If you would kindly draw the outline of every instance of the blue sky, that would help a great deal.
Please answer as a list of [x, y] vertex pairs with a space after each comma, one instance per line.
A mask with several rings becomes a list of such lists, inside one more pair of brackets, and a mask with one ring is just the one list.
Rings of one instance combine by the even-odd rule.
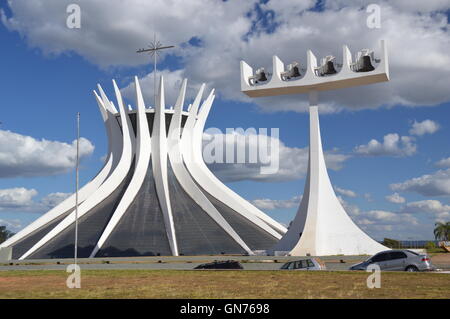
[[[133, 1], [126, 7], [119, 1], [73, 1], [40, 0], [32, 1], [1, 1], [2, 17], [0, 25], [1, 114], [0, 139], [0, 223], [16, 231], [33, 221], [74, 189], [74, 160], [75, 114], [81, 111], [82, 152], [83, 156], [80, 180], [83, 185], [99, 172], [107, 147], [106, 134], [92, 91], [99, 82], [112, 99], [112, 78], [116, 79], [124, 95], [134, 104], [129, 85], [134, 74], [140, 77], [147, 103], [151, 104], [153, 91], [152, 68], [148, 56], [138, 56], [134, 51], [152, 41], [154, 31], [164, 44], [174, 44], [176, 48], [163, 56], [158, 66], [166, 78], [169, 104], [173, 100], [182, 78], [187, 77], [190, 83], [188, 95], [192, 98], [202, 81], [217, 89], [218, 94], [207, 122], [207, 127], [225, 128], [280, 128], [282, 172], [262, 179], [254, 168], [229, 164], [220, 165], [218, 175], [234, 190], [284, 224], [293, 219], [303, 189], [308, 140], [308, 120], [306, 96], [249, 99], [239, 89], [239, 60], [244, 58], [250, 65], [271, 68], [272, 55], [277, 54], [286, 64], [295, 59], [305, 62], [306, 50], [311, 48], [318, 57], [332, 53], [339, 59], [341, 45], [348, 44], [354, 53], [364, 47], [378, 48], [378, 41], [384, 38], [388, 41], [392, 80], [386, 83], [322, 94], [320, 98], [322, 137], [331, 179], [349, 214], [362, 228], [375, 238], [431, 239], [434, 222], [450, 220], [450, 161], [437, 163], [450, 157], [449, 126], [450, 35], [448, 29], [449, 1], [430, 1], [427, 7], [417, 1], [381, 1], [381, 29], [369, 29], [366, 25], [366, 1], [304, 1], [250, 2], [192, 1], [172, 4], [162, 1]], [[66, 25], [66, 6], [76, 2], [81, 8], [81, 29], [69, 29]], [[238, 169], [242, 180], [230, 180]], [[380, 144], [368, 143], [375, 138]]]

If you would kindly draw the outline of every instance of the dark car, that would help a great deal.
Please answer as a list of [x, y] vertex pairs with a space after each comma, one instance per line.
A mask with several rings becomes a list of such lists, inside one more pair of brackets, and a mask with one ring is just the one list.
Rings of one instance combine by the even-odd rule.
[[239, 262], [231, 260], [226, 260], [228, 261], [213, 261], [215, 262], [201, 264], [195, 267], [194, 269], [243, 269], [243, 267]]
[[428, 255], [423, 254], [419, 254], [413, 251], [409, 250], [390, 250], [380, 252], [363, 262], [354, 265], [349, 268], [349, 270], [366, 270], [369, 265], [373, 264], [377, 264], [382, 271], [407, 271], [411, 272], [420, 271], [429, 271], [434, 269], [432, 264]]

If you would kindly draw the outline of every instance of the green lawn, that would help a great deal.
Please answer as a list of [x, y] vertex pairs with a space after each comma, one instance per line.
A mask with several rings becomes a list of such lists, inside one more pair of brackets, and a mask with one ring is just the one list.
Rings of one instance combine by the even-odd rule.
[[369, 273], [361, 272], [333, 272], [247, 271], [186, 271], [164, 270], [87, 270], [82, 272], [81, 289], [68, 289], [65, 283], [68, 274], [63, 271], [0, 271], [0, 298], [446, 298], [450, 298], [450, 275], [431, 273], [382, 273], [381, 289], [367, 289], [366, 282]]

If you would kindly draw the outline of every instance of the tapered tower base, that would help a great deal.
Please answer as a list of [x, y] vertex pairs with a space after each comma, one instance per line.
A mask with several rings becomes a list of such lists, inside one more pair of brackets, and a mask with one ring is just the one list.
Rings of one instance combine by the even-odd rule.
[[289, 251], [291, 256], [302, 256], [309, 255], [313, 256], [336, 255], [351, 255], [374, 254], [387, 248], [371, 238], [360, 229], [350, 218], [342, 206], [334, 191], [328, 175], [323, 152], [320, 131], [317, 101], [312, 101], [310, 108], [310, 143], [308, 172], [305, 185], [303, 197], [297, 214], [287, 232], [273, 250], [278, 251]]

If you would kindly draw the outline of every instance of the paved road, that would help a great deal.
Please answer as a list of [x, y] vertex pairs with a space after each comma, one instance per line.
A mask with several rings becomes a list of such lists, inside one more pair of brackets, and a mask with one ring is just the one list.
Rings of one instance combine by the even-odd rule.
[[[151, 256], [153, 257], [113, 258], [82, 258], [78, 261], [82, 269], [88, 270], [93, 269], [101, 270], [116, 269], [149, 269], [160, 270], [164, 269], [179, 270], [190, 270], [202, 263], [209, 262], [216, 260], [227, 260], [231, 259], [240, 261], [245, 270], [277, 270], [287, 261], [300, 259], [303, 257], [291, 257], [285, 256], [281, 257], [267, 256], [180, 256], [176, 257], [170, 256]], [[65, 270], [68, 264], [73, 263], [73, 259], [56, 259], [46, 260], [42, 259], [40, 260], [30, 260], [20, 261], [14, 260], [7, 263], [0, 263], [0, 270]], [[328, 270], [347, 270], [350, 266], [367, 258], [366, 256], [327, 256], [319, 258], [325, 263]], [[439, 264], [438, 267], [445, 270], [450, 270], [450, 265], [443, 265]]]
[[[119, 269], [124, 270], [136, 269], [169, 270], [191, 270], [200, 263], [187, 263], [181, 262], [179, 263], [151, 263], [129, 264], [80, 264], [81, 270], [115, 270]], [[2, 266], [1, 265], [0, 270], [65, 270], [68, 265], [57, 265], [53, 264], [51, 265], [24, 265]], [[276, 270], [280, 268], [282, 264], [274, 263], [269, 264], [267, 263], [253, 263], [249, 264], [243, 264], [245, 270]]]
[[[277, 256], [255, 256], [215, 255], [211, 256], [207, 255], [205, 256], [158, 256], [136, 257], [116, 257], [106, 258], [102, 257], [96, 258], [78, 258], [79, 263], [94, 263], [113, 262], [117, 263], [132, 262], [156, 262], [160, 261], [164, 262], [199, 261], [228, 260], [232, 259], [242, 261], [261, 261], [270, 260], [285, 261], [301, 259], [307, 257]], [[28, 259], [26, 260], [12, 260], [13, 264], [46, 263], [58, 263], [56, 262], [66, 263], [71, 262], [72, 259]], [[365, 256], [324, 256], [319, 258], [325, 261], [333, 260], [356, 261], [368, 258]]]
[[[83, 258], [78, 261], [82, 269], [165, 269], [190, 270], [202, 263], [209, 262], [216, 260], [237, 260], [241, 262], [245, 270], [277, 270], [286, 262], [292, 260], [298, 260], [298, 257], [289, 257], [285, 256], [281, 257], [267, 256], [181, 256], [177, 257], [169, 256], [155, 256], [153, 257], [115, 258]], [[58, 259], [46, 260], [42, 259], [40, 260], [30, 260], [20, 261], [14, 260], [7, 263], [0, 264], [0, 270], [64, 270], [67, 266], [73, 262], [73, 259]], [[328, 269], [333, 270], [347, 270], [349, 266], [364, 259], [364, 256], [327, 256], [320, 259], [326, 263]]]

